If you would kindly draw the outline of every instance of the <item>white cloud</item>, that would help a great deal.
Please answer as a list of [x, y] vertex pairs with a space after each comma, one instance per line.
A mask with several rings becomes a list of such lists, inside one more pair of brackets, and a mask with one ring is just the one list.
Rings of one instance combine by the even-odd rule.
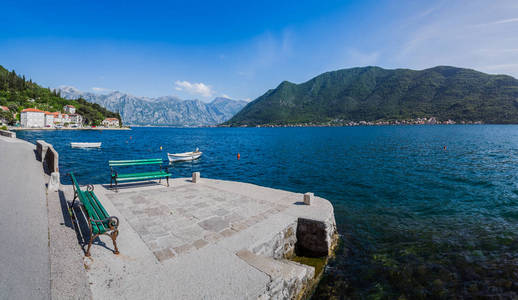
[[492, 25], [497, 25], [502, 24], [513, 23], [518, 22], [518, 18], [510, 18], [508, 19], [503, 19], [487, 23], [484, 23], [473, 26], [476, 27], [480, 27]]
[[183, 91], [192, 94], [196, 95], [200, 95], [204, 97], [208, 97], [212, 96], [214, 92], [213, 93], [212, 87], [203, 83], [193, 83], [186, 81], [177, 81], [173, 84], [175, 84], [175, 90], [179, 91]]

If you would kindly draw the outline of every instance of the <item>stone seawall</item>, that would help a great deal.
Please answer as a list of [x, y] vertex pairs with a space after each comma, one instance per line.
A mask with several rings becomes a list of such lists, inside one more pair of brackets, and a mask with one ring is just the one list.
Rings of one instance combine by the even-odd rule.
[[9, 137], [12, 138], [16, 138], [16, 133], [12, 131], [2, 130], [0, 130], [0, 135], [3, 136]]
[[[270, 272], [271, 281], [268, 285], [267, 292], [260, 297], [266, 299], [303, 299], [309, 297], [311, 293], [318, 283], [321, 274], [315, 274], [315, 268], [293, 262], [288, 260], [296, 255], [300, 255], [312, 257], [322, 257], [325, 265], [327, 262], [327, 257], [331, 256], [338, 241], [334, 216], [324, 221], [320, 221], [304, 218], [300, 218], [295, 222], [290, 224], [283, 230], [274, 235], [272, 239], [257, 244], [252, 247], [252, 253], [262, 258], [262, 263], [257, 263], [254, 259], [250, 259], [251, 253], [240, 253], [239, 256], [246, 260], [253, 261], [255, 266], [264, 271], [269, 269], [268, 266], [272, 269], [280, 268], [285, 270], [285, 272]], [[268, 258], [273, 259], [268, 262]]]

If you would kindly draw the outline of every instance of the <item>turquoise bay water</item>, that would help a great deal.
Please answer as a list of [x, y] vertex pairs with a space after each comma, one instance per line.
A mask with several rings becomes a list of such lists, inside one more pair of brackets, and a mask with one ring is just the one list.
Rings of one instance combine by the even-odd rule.
[[[129, 131], [26, 131], [17, 133], [18, 137], [33, 142], [41, 138], [53, 144], [59, 153], [61, 175], [74, 170], [81, 184], [109, 182], [108, 159], [167, 158], [166, 152], [186, 152], [198, 147], [205, 153], [197, 162], [176, 164], [171, 169], [174, 175], [188, 177], [194, 171], [200, 171], [203, 177], [243, 181], [265, 186], [299, 192], [311, 191], [331, 201], [334, 205], [337, 225], [343, 241], [313, 298], [341, 297], [362, 298], [439, 298], [498, 295], [511, 298], [518, 296], [518, 126], [478, 125], [460, 126], [408, 126], [321, 128], [208, 128], [186, 129], [162, 128], [135, 128]], [[99, 150], [70, 149], [71, 141], [91, 142], [102, 141], [104, 146]], [[69, 178], [63, 177], [62, 182], [69, 183]]]

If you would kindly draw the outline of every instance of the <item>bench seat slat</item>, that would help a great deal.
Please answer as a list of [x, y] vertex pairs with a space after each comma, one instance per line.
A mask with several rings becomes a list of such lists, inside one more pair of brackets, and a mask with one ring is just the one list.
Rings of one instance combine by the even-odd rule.
[[[103, 206], [102, 206], [93, 192], [86, 192], [86, 194], [94, 211], [91, 217], [94, 219], [98, 220], [102, 220], [108, 218], [109, 216]], [[107, 222], [97, 222], [91, 221], [93, 225], [94, 223], [98, 226], [99, 233], [103, 233], [107, 231], [108, 229]]]
[[[84, 192], [82, 190], [79, 197], [85, 208], [89, 217], [93, 219], [101, 219], [93, 205], [91, 198], [89, 197], [87, 192]], [[89, 220], [92, 226], [92, 230], [95, 234], [99, 233], [103, 233], [106, 231], [103, 225], [97, 222], [94, 222]]]
[[126, 174], [118, 174], [117, 179], [119, 180], [124, 178], [137, 177], [156, 176], [164, 176], [168, 174], [170, 174], [164, 171], [151, 171], [149, 172], [130, 173]]
[[155, 179], [169, 177], [172, 175], [170, 174], [161, 174], [159, 175], [153, 175], [139, 176], [123, 178], [118, 178], [117, 181], [127, 181], [138, 180], [151, 179]]

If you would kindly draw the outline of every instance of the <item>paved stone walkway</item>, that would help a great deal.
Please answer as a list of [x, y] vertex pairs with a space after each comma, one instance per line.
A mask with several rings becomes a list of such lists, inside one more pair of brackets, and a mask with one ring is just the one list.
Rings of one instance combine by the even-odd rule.
[[0, 299], [50, 299], [50, 285], [49, 242], [46, 190], [41, 163], [35, 159], [34, 145], [24, 141], [0, 136], [0, 250]]
[[259, 200], [211, 187], [202, 185], [194, 186], [188, 183], [186, 185], [175, 187], [173, 192], [169, 189], [148, 190], [114, 193], [109, 193], [107, 196], [124, 216], [160, 262], [206, 246], [219, 240], [233, 235], [265, 219], [286, 209], [288, 205], [282, 204], [276, 204], [263, 200]]

